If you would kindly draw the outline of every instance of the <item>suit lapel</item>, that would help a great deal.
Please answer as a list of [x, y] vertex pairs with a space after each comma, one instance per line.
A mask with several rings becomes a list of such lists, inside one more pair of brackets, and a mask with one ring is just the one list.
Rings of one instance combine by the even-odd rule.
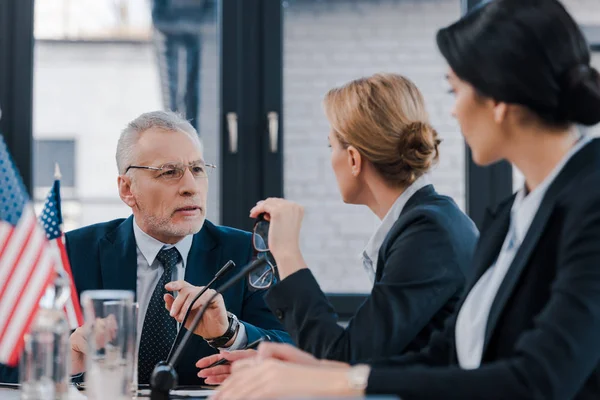
[[135, 240], [133, 229], [133, 217], [131, 216], [120, 224], [117, 229], [109, 233], [99, 241], [99, 246], [100, 260], [102, 279], [102, 289], [130, 290], [136, 293], [137, 275], [137, 256]]
[[512, 293], [521, 274], [528, 262], [531, 255], [544, 231], [559, 196], [577, 176], [587, 169], [597, 169], [597, 156], [600, 151], [600, 140], [593, 140], [570, 159], [548, 189], [532, 222], [499, 288], [491, 308], [487, 323], [483, 350], [484, 354], [502, 311]]
[[212, 224], [206, 220], [201, 231], [194, 236], [191, 249], [187, 261], [185, 271], [185, 280], [190, 283], [196, 286], [204, 286], [211, 280], [220, 268], [219, 262], [221, 259], [221, 253], [222, 247], [219, 246], [212, 233]]
[[484, 343], [484, 352], [494, 330], [502, 311], [516, 284], [521, 274], [538, 242], [540, 237], [543, 233], [554, 205], [554, 199], [547, 195], [536, 214], [526, 235], [518, 249], [512, 262], [500, 286], [492, 304], [487, 322]]
[[[102, 289], [130, 290], [136, 293], [137, 281], [137, 255], [135, 239], [133, 231], [133, 217], [129, 217], [118, 226], [116, 230], [109, 233], [99, 241], [100, 253], [100, 261], [102, 277]], [[221, 257], [221, 247], [217, 243], [212, 233], [212, 225], [207, 220], [202, 230], [194, 236], [192, 244], [185, 268], [185, 280], [195, 285], [204, 285], [209, 282], [220, 267], [218, 264]]]
[[[417, 205], [421, 204], [427, 197], [437, 194], [432, 184], [429, 184], [420, 189], [411, 196], [406, 203], [401, 212], [400, 215], [390, 230], [392, 232], [396, 226], [402, 223], [402, 216], [408, 212]], [[390, 237], [389, 232], [388, 235], [382, 244], [379, 250], [379, 256], [377, 262], [375, 278], [375, 282], [379, 282], [382, 276], [385, 263], [384, 258], [380, 256], [385, 253], [382, 250], [389, 246]]]
[[510, 212], [514, 199], [514, 195], [499, 204], [494, 210], [488, 209], [484, 217], [481, 230], [482, 233], [479, 239], [477, 247], [473, 257], [473, 277], [469, 285], [469, 289], [473, 287], [476, 283], [495, 261], [499, 253], [509, 228], [510, 218]]

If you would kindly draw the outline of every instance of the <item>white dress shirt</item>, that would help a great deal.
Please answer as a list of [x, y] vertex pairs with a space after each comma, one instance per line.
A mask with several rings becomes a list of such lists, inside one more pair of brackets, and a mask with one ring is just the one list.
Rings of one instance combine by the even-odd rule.
[[383, 219], [381, 223], [370, 239], [360, 256], [364, 267], [371, 281], [373, 283], [375, 279], [379, 250], [393, 226], [399, 217], [404, 207], [408, 201], [417, 191], [430, 184], [430, 180], [427, 175], [423, 175], [414, 182], [408, 187], [404, 191], [395, 201], [392, 206]]
[[[176, 264], [176, 268], [172, 272], [172, 281], [180, 280], [184, 280], [186, 263], [192, 245], [193, 235], [188, 235], [174, 245], [163, 243], [152, 237], [146, 233], [139, 227], [134, 218], [133, 223], [133, 230], [136, 243], [137, 263], [137, 301], [139, 305], [137, 327], [137, 345], [139, 346], [145, 317], [151, 296], [163, 273], [164, 269], [156, 257], [163, 248], [167, 249], [174, 247], [178, 250], [181, 256], [181, 261]], [[228, 348], [223, 348], [226, 350], [235, 350], [246, 346], [247, 338], [244, 325], [240, 322], [237, 336], [232, 346]]]
[[511, 209], [510, 223], [508, 231], [500, 252], [495, 262], [482, 276], [472, 288], [458, 314], [455, 329], [456, 350], [459, 364], [463, 369], [475, 369], [479, 367], [482, 360], [486, 326], [491, 308], [500, 286], [513, 262], [515, 255], [524, 239], [549, 187], [571, 157], [575, 154], [592, 139], [585, 137], [578, 141], [553, 170], [535, 190], [527, 194], [524, 187], [518, 191]]

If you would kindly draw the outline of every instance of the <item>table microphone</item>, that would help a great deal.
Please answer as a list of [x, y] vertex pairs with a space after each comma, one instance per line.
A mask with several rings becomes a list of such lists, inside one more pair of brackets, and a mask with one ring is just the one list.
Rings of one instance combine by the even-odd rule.
[[204, 287], [194, 298], [187, 310], [178, 332], [166, 359], [167, 363], [170, 362], [175, 348], [180, 340], [186, 323], [194, 304], [214, 283], [218, 279], [227, 273], [237, 265], [230, 259], [215, 275], [211, 281], [206, 285]]
[[208, 307], [211, 303], [220, 293], [224, 292], [253, 271], [264, 266], [268, 262], [265, 258], [261, 257], [248, 264], [239, 272], [215, 290], [215, 292], [202, 307], [194, 318], [192, 324], [183, 337], [182, 341], [176, 348], [169, 362], [161, 361], [155, 366], [150, 379], [151, 393], [150, 400], [169, 400], [169, 391], [176, 386], [178, 377], [175, 368], [183, 351], [201, 320]]

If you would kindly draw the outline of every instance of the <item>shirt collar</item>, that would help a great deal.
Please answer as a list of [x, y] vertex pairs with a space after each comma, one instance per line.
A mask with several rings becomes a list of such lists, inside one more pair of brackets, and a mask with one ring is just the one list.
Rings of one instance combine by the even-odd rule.
[[367, 258], [373, 263], [373, 267], [376, 267], [379, 250], [389, 232], [400, 215], [407, 202], [417, 191], [430, 184], [430, 180], [427, 175], [423, 175], [410, 185], [395, 201], [392, 206], [383, 219], [381, 223], [368, 242], [361, 255], [362, 258]]
[[547, 191], [552, 183], [559, 174], [570, 159], [587, 144], [592, 140], [589, 136], [583, 136], [578, 141], [544, 180], [541, 184], [536, 187], [533, 191], [526, 195], [525, 185], [517, 192], [511, 211], [511, 218], [514, 225], [514, 231], [516, 243], [521, 243], [525, 236], [537, 211], [540, 206]]
[[162, 243], [162, 242], [150, 236], [141, 229], [134, 218], [133, 221], [133, 228], [136, 244], [142, 254], [146, 260], [149, 266], [151, 266], [155, 260], [157, 255], [163, 248], [167, 249], [174, 247], [178, 250], [181, 256], [183, 266], [185, 269], [188, 255], [190, 251], [193, 239], [193, 235], [187, 235], [180, 241], [174, 245]]

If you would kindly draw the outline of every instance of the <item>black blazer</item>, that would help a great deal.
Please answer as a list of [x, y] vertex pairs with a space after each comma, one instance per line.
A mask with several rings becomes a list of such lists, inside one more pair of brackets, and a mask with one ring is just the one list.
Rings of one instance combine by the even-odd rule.
[[283, 323], [286, 329], [300, 348], [322, 358], [350, 362], [364, 358], [397, 354], [410, 350], [418, 350], [427, 345], [432, 332], [443, 327], [444, 322], [452, 313], [465, 288], [469, 270], [465, 267], [469, 265], [477, 238], [477, 231], [473, 223], [456, 205], [450, 198], [437, 194], [432, 186], [428, 185], [415, 193], [408, 201], [382, 245], [379, 251], [375, 282], [370, 295], [358, 310], [346, 328], [339, 326], [337, 316], [310, 271], [306, 269], [294, 273], [270, 289], [265, 298], [268, 306]]
[[[600, 229], [600, 139], [588, 144], [571, 158], [549, 188], [534, 219], [494, 300], [487, 325], [481, 368], [463, 371], [458, 365], [455, 347], [455, 318], [449, 321], [444, 332], [434, 335], [426, 351], [374, 364], [367, 389], [368, 393], [395, 393], [403, 399], [443, 398], [448, 399], [600, 399]], [[508, 229], [513, 196], [488, 215], [474, 257], [475, 278], [471, 288], [497, 258]]]

